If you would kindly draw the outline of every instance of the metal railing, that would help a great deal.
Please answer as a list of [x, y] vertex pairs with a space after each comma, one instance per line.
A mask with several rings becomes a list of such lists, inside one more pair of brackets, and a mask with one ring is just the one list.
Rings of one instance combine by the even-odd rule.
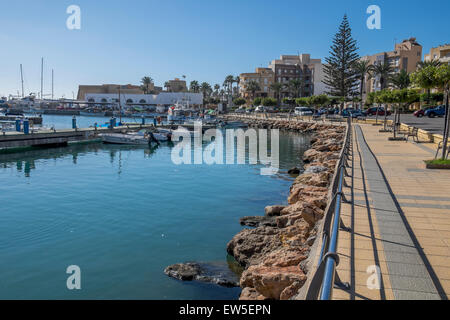
[[331, 299], [334, 286], [349, 290], [349, 284], [341, 282], [337, 273], [336, 268], [339, 263], [339, 257], [337, 253], [339, 232], [340, 230], [351, 231], [343, 223], [341, 217], [341, 207], [343, 202], [349, 203], [343, 192], [343, 187], [346, 186], [345, 177], [348, 176], [347, 170], [350, 153], [352, 152], [352, 130], [350, 118], [347, 123], [346, 133], [343, 147], [341, 151], [338, 163], [336, 165], [335, 174], [332, 181], [329, 195], [331, 199], [327, 206], [321, 231], [322, 239], [322, 244], [319, 259], [319, 264], [313, 275], [306, 294], [306, 300], [327, 300]]

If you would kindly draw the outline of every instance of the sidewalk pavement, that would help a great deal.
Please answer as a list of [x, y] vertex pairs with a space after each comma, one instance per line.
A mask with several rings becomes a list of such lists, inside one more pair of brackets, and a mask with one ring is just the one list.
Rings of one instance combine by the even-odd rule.
[[[447, 299], [450, 293], [450, 170], [427, 170], [423, 160], [434, 158], [434, 145], [421, 144], [401, 141], [388, 141], [389, 133], [378, 133], [380, 127], [367, 124], [353, 126], [353, 151], [352, 168], [348, 169], [351, 176], [346, 178], [347, 184], [354, 187], [345, 189], [346, 197], [351, 200], [353, 204], [344, 204], [342, 208], [342, 216], [344, 224], [353, 230], [350, 232], [340, 231], [338, 244], [340, 260], [337, 270], [342, 281], [349, 282], [352, 288], [350, 292], [334, 289], [333, 299]], [[380, 288], [374, 289], [378, 284]]]

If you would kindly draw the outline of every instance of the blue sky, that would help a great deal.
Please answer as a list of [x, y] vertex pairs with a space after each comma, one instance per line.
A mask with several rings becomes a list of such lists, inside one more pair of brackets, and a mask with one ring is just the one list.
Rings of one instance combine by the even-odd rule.
[[[313, 58], [323, 58], [327, 56], [332, 38], [346, 12], [362, 55], [392, 50], [394, 42], [414, 36], [423, 45], [425, 54], [432, 47], [449, 42], [448, 13], [450, 9], [450, 0], [438, 0], [428, 3], [422, 0], [340, 0], [317, 0], [313, 1], [293, 0], [230, 0], [226, 1], [208, 0], [173, 0], [169, 1], [151, 0], [130, 0], [126, 1], [108, 0], [18, 0], [12, 1], [0, 0], [1, 15], [0, 20], [0, 96], [20, 91], [19, 63], [23, 63], [25, 79], [25, 93], [40, 91], [40, 58], [45, 57], [44, 90], [47, 95], [51, 90], [51, 69], [55, 69], [55, 95], [72, 98], [72, 90], [76, 96], [78, 84], [127, 83], [137, 84], [143, 76], [150, 75], [159, 86], [171, 78], [186, 75], [188, 81], [195, 80], [221, 84], [226, 75], [253, 71], [255, 67], [264, 66], [281, 54], [311, 53]], [[367, 7], [373, 4], [380, 6], [382, 15], [382, 30], [370, 30], [366, 27]], [[67, 30], [66, 25], [66, 9], [71, 3], [81, 7], [81, 30]]]

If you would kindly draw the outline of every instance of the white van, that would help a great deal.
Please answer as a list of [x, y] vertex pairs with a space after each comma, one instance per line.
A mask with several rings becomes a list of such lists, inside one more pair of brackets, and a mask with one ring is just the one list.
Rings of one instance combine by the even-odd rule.
[[296, 107], [294, 111], [295, 115], [304, 116], [311, 116], [313, 115], [313, 111], [310, 108], [306, 107]]

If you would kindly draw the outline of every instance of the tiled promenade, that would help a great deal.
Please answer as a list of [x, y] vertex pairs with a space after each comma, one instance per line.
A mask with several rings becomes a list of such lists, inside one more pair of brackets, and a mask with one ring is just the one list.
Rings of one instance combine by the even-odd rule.
[[[342, 216], [343, 222], [353, 230], [349, 232], [340, 232], [338, 247], [339, 247], [340, 263], [337, 269], [341, 280], [350, 283], [352, 289], [348, 291], [334, 289], [333, 299], [447, 299], [450, 294], [450, 170], [426, 170], [423, 160], [434, 158], [435, 145], [398, 141], [388, 141], [389, 133], [379, 133], [379, 127], [368, 124], [353, 125], [353, 159], [349, 162], [353, 167], [348, 169], [350, 176], [346, 178], [347, 184], [354, 187], [345, 189], [346, 196], [353, 204], [343, 204]], [[376, 273], [377, 266], [380, 271], [380, 283]]]

